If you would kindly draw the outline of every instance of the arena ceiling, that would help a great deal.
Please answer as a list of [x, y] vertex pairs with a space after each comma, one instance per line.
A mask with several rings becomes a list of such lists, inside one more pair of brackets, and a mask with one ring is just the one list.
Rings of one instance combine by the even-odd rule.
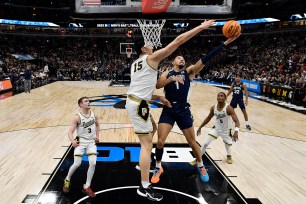
[[[144, 16], [139, 9], [132, 14], [128, 12], [132, 8], [122, 7], [122, 2], [131, 1], [136, 2], [141, 0], [100, 0], [106, 4], [117, 4], [117, 6], [112, 5], [113, 11], [105, 6], [105, 10], [96, 10], [99, 12], [79, 12], [77, 2], [85, 0], [52, 0], [48, 1], [36, 0], [2, 0], [0, 4], [0, 18], [3, 19], [41, 21], [45, 21], [62, 24], [80, 20], [91, 20], [95, 19], [99, 20], [104, 19], [112, 19], [116, 20], [120, 19], [139, 18], [151, 18], [188, 19], [204, 19], [208, 18], [221, 19], [227, 19], [231, 18], [242, 19], [260, 18], [269, 17], [276, 18], [282, 20], [289, 20], [291, 15], [296, 14], [300, 14], [303, 16], [306, 11], [306, 0], [220, 0], [172, 0], [173, 4], [179, 2], [179, 5], [174, 8], [169, 7], [167, 13], [154, 16], [155, 15]], [[233, 3], [231, 7], [224, 7], [225, 4]]]

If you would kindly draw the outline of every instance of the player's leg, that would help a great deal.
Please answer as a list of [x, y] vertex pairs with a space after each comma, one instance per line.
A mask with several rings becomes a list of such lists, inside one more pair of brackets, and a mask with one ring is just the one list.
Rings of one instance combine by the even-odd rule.
[[152, 183], [156, 183], [159, 182], [161, 174], [163, 173], [163, 169], [161, 163], [162, 158], [164, 149], [164, 145], [167, 137], [172, 129], [175, 122], [172, 111], [166, 111], [164, 109], [160, 117], [158, 127], [158, 139], [157, 144], [155, 149], [156, 165], [155, 169], [152, 176], [151, 181]]
[[248, 121], [248, 115], [246, 111], [246, 108], [244, 104], [243, 100], [240, 100], [239, 102], [239, 106], [244, 116], [244, 117], [246, 124], [246, 128], [249, 130], [251, 130], [251, 128]]
[[196, 141], [195, 136], [195, 134], [193, 124], [193, 118], [191, 114], [189, 106], [185, 106], [180, 113], [176, 115], [176, 120], [177, 124], [182, 131], [190, 147], [191, 147], [194, 154], [197, 160], [197, 168], [200, 175], [201, 180], [204, 182], [208, 182], [209, 178], [208, 174], [207, 173], [202, 160], [202, 156], [200, 148]]
[[210, 143], [218, 138], [218, 133], [213, 127], [209, 133], [207, 137], [204, 138], [204, 142], [202, 146], [201, 147], [201, 154], [204, 155], [206, 150]]
[[94, 197], [97, 195], [92, 191], [91, 187], [90, 189], [92, 179], [95, 171], [96, 162], [97, 158], [97, 148], [95, 144], [96, 143], [92, 143], [88, 145], [87, 146], [86, 151], [89, 162], [89, 165], [87, 173], [87, 177], [85, 185], [83, 185], [83, 192], [89, 196], [90, 197]]
[[232, 143], [232, 139], [230, 135], [231, 135], [230, 129], [228, 132], [224, 132], [220, 133], [221, 136], [225, 145], [225, 147], [227, 154], [227, 162], [228, 164], [232, 164], [233, 163], [231, 151]]
[[149, 181], [150, 161], [150, 157], [152, 149], [152, 134], [153, 128], [151, 120], [149, 119], [150, 111], [148, 104], [144, 101], [136, 99], [128, 96], [126, 103], [126, 108], [130, 117], [132, 121], [135, 133], [138, 135], [141, 147], [140, 153], [139, 164], [141, 172], [141, 184], [137, 190], [137, 193], [141, 196], [146, 197], [151, 200], [158, 201], [162, 200], [163, 196], [155, 191], [152, 187]]
[[208, 182], [209, 178], [202, 160], [202, 157], [201, 150], [198, 144], [197, 143], [195, 137], [194, 128], [192, 125], [192, 127], [185, 129], [182, 130], [183, 134], [184, 134], [189, 145], [191, 147], [194, 154], [197, 160], [197, 168], [201, 178], [202, 182]]
[[155, 191], [152, 187], [149, 181], [150, 163], [150, 157], [152, 149], [152, 134], [150, 131], [148, 134], [144, 135], [138, 135], [140, 141], [141, 147], [139, 163], [141, 171], [141, 184], [137, 190], [137, 193], [141, 196], [146, 197], [151, 200], [155, 201], [159, 201], [163, 199], [163, 196]]
[[[151, 162], [150, 169], [150, 173], [153, 173], [155, 169], [156, 162], [154, 156], [154, 155], [151, 151]], [[157, 130], [157, 125], [154, 119], [150, 113], [150, 119], [152, 123], [153, 129], [152, 134], [152, 138], [153, 138]], [[135, 168], [138, 170], [140, 170], [140, 166], [139, 163], [138, 163]]]
[[[202, 157], [205, 153], [207, 148], [211, 142], [218, 138], [218, 132], [213, 128], [209, 133], [204, 139], [204, 143], [199, 145], [201, 145], [201, 148], [200, 146]], [[191, 163], [189, 164], [193, 166], [197, 165], [197, 159], [193, 160], [195, 161], [188, 162]]]
[[82, 157], [84, 153], [86, 147], [85, 146], [80, 144], [80, 145], [75, 148], [74, 151], [74, 162], [72, 166], [70, 167], [67, 175], [64, 182], [63, 189], [64, 192], [67, 193], [70, 191], [71, 182], [71, 178], [74, 173], [79, 166], [80, 166], [82, 161]]
[[150, 184], [149, 181], [150, 160], [150, 158], [152, 147], [152, 133], [146, 133], [148, 134], [144, 134], [138, 135], [141, 146], [139, 162], [140, 167], [141, 171], [141, 179], [142, 183], [145, 182], [144, 187], [146, 187]]

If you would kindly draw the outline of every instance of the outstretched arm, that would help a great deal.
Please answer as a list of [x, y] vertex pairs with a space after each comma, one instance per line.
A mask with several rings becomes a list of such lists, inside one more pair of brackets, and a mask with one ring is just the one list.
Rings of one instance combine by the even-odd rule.
[[201, 128], [205, 126], [212, 118], [214, 115], [214, 107], [213, 105], [210, 109], [210, 111], [208, 115], [204, 120], [200, 126], [199, 127], [197, 131], [197, 136], [201, 135]]
[[231, 116], [235, 124], [235, 131], [232, 137], [232, 140], [236, 142], [238, 139], [238, 134], [240, 126], [240, 123], [238, 118], [234, 110], [231, 106], [227, 106], [227, 110], [226, 110], [228, 115], [232, 115]]
[[161, 60], [165, 59], [167, 57], [173, 53], [179, 46], [186, 42], [193, 37], [199, 33], [203, 30], [209, 28], [214, 21], [215, 20], [208, 20], [210, 21], [205, 21], [200, 25], [178, 36], [169, 44], [166, 47], [159, 50], [158, 50], [151, 55], [148, 56], [148, 64], [153, 67], [157, 67]]
[[235, 40], [240, 36], [240, 35], [241, 34], [237, 35], [232, 38], [227, 39], [226, 41], [211, 51], [205, 56], [202, 56], [200, 60], [194, 65], [192, 65], [186, 69], [189, 75], [190, 80], [192, 80], [196, 74], [200, 72], [204, 67], [206, 63], [222, 50], [223, 50], [223, 48]]

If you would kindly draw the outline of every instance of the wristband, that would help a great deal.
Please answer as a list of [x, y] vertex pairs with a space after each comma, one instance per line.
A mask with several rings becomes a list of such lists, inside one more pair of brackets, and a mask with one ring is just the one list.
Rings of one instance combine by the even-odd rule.
[[235, 131], [239, 132], [239, 127], [235, 127]]

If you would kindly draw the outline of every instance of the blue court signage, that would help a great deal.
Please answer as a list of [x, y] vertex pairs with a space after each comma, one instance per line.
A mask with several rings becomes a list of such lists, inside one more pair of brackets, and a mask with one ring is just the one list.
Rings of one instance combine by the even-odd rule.
[[246, 83], [247, 90], [250, 91], [257, 93], [261, 94], [259, 93], [261, 93], [260, 84], [259, 82], [256, 82], [248, 80], [241, 80], [245, 85]]
[[[103, 146], [97, 146], [97, 162], [117, 162], [125, 160], [127, 160], [131, 162], [139, 162], [140, 148], [140, 146], [128, 146], [124, 147], [114, 146], [105, 146], [101, 145]], [[162, 160], [165, 162], [189, 162], [195, 159], [191, 153], [192, 152], [191, 148], [187, 146], [188, 147], [164, 147], [164, 152]], [[88, 161], [88, 157], [84, 154], [82, 160], [87, 161]], [[156, 148], [152, 148], [152, 153], [154, 153]]]

